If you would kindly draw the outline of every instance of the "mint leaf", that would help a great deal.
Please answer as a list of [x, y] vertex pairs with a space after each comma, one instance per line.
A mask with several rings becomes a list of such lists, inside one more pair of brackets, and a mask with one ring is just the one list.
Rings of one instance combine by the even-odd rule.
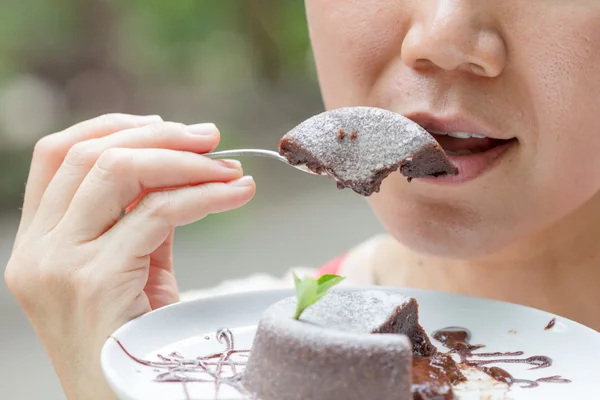
[[292, 271], [292, 274], [293, 276], [296, 289], [297, 291], [298, 289], [298, 287], [301, 282], [300, 278], [298, 277], [294, 271]]
[[316, 280], [312, 279], [308, 279], [304, 278], [306, 279], [301, 280], [296, 287], [297, 300], [297, 304], [296, 311], [294, 315], [294, 319], [299, 319], [300, 316], [305, 309], [317, 301], [317, 292], [318, 284]]
[[318, 280], [308, 276], [301, 279], [293, 272], [294, 281], [296, 290], [297, 304], [296, 310], [294, 315], [294, 319], [299, 319], [304, 310], [312, 305], [322, 298], [327, 292], [331, 288], [341, 282], [344, 278], [337, 275], [329, 274], [321, 276]]
[[321, 298], [330, 288], [340, 283], [345, 278], [334, 274], [325, 274], [320, 277], [317, 282], [318, 282], [317, 294], [321, 294]]

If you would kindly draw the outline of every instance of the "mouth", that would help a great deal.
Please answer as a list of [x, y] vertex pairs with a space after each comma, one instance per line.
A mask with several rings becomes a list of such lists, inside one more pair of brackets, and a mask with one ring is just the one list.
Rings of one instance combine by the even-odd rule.
[[428, 129], [428, 131], [436, 140], [444, 150], [447, 155], [452, 157], [465, 156], [486, 152], [491, 150], [499, 146], [505, 145], [512, 141], [516, 141], [516, 138], [504, 139], [497, 139], [488, 137], [484, 135], [469, 132], [457, 131], [446, 132]]
[[517, 137], [503, 137], [487, 127], [464, 119], [456, 118], [443, 120], [421, 114], [406, 117], [420, 125], [430, 133], [441, 146], [451, 161], [459, 170], [459, 175], [420, 179], [424, 181], [443, 183], [460, 183], [472, 180], [482, 175], [499, 164], [508, 151], [518, 143]]

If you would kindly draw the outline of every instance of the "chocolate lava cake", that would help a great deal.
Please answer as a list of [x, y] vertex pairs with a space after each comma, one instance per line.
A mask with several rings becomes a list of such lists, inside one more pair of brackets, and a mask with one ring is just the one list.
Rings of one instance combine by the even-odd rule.
[[401, 400], [413, 399], [412, 386], [413, 358], [436, 358], [437, 351], [418, 321], [418, 304], [414, 298], [373, 290], [361, 291], [332, 291], [304, 312], [299, 320], [293, 319], [296, 303], [296, 298], [287, 298], [273, 305], [265, 311], [259, 324], [243, 379], [245, 388], [262, 400], [352, 400], [356, 399]]
[[312, 171], [321, 174], [326, 173], [337, 181], [338, 188], [349, 188], [361, 195], [368, 196], [379, 191], [381, 183], [387, 176], [398, 169], [409, 181], [414, 178], [435, 177], [458, 174], [458, 170], [449, 160], [440, 145], [425, 129], [402, 115], [384, 109], [369, 107], [348, 107], [328, 111], [317, 115], [305, 121], [286, 134], [279, 142], [279, 153], [293, 165], [305, 164]]

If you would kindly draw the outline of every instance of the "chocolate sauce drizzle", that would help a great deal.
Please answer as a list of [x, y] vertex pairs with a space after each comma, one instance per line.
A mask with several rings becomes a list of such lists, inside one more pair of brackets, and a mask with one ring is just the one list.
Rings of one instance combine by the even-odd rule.
[[556, 322], [556, 318], [552, 318], [545, 328], [543, 329], [546, 330], [546, 331], [551, 329], [555, 326]]
[[[489, 364], [503, 363], [514, 364], [519, 363], [533, 365], [533, 367], [528, 369], [532, 370], [551, 367], [552, 363], [552, 359], [546, 356], [533, 356], [528, 358], [522, 359], [504, 359], [482, 360], [470, 360], [467, 364], [474, 366], [479, 366]], [[486, 352], [481, 354], [473, 354], [473, 356], [486, 357]]]
[[[511, 352], [476, 353], [473, 351], [485, 347], [485, 345], [474, 345], [470, 344], [471, 335], [470, 331], [465, 328], [457, 327], [449, 327], [434, 332], [432, 336], [446, 347], [450, 349], [449, 353], [454, 353], [459, 355], [462, 363], [474, 367], [487, 374], [493, 378], [510, 386], [516, 384], [523, 388], [533, 388], [539, 386], [539, 383], [571, 383], [571, 381], [560, 376], [554, 376], [539, 378], [535, 380], [517, 379], [505, 370], [498, 367], [487, 367], [484, 365], [503, 363], [516, 364], [514, 363], [528, 364], [532, 366], [530, 370], [549, 368], [552, 364], [552, 358], [539, 355], [526, 358], [495, 358], [496, 357], [516, 357], [521, 356], [525, 353], [521, 351]], [[487, 360], [473, 359], [473, 357], [484, 358], [493, 358]]]
[[[221, 329], [216, 332], [217, 341], [225, 345], [225, 349], [221, 352], [214, 353], [190, 359], [175, 351], [166, 356], [157, 354], [158, 361], [149, 361], [133, 356], [116, 337], [112, 337], [129, 358], [140, 364], [154, 368], [154, 372], [160, 372], [154, 380], [158, 382], [177, 382], [182, 383], [186, 399], [190, 399], [186, 384], [193, 382], [215, 383], [215, 398], [217, 398], [222, 385], [227, 385], [247, 396], [251, 395], [242, 387], [242, 373], [238, 371], [238, 367], [245, 366], [247, 357], [250, 350], [235, 349], [234, 336], [229, 329]], [[245, 360], [233, 360], [232, 355], [236, 355]]]
[[[250, 350], [235, 349], [234, 335], [229, 329], [221, 329], [216, 332], [217, 341], [225, 345], [224, 351], [188, 359], [178, 352], [173, 352], [166, 356], [158, 354], [157, 358], [161, 361], [148, 361], [132, 355], [116, 337], [112, 337], [127, 356], [139, 364], [150, 367], [158, 374], [154, 380], [158, 382], [177, 382], [182, 383], [186, 400], [191, 400], [186, 383], [194, 382], [213, 383], [215, 387], [215, 399], [219, 399], [219, 392], [222, 385], [230, 386], [249, 399], [255, 400], [255, 396], [248, 392], [242, 385], [242, 372], [238, 372], [238, 367], [245, 366]], [[491, 364], [507, 363], [512, 364], [519, 363], [531, 365], [530, 370], [549, 368], [552, 364], [552, 359], [546, 356], [533, 356], [526, 358], [497, 358], [501, 357], [517, 357], [525, 355], [523, 351], [507, 352], [474, 352], [486, 346], [470, 344], [471, 334], [468, 329], [460, 327], [448, 327], [434, 332], [432, 336], [450, 350], [445, 354], [457, 354], [463, 364], [473, 367], [498, 381], [511, 386], [515, 384], [522, 388], [535, 388], [541, 383], [553, 383], [564, 384], [572, 382], [558, 375], [539, 378], [535, 380], [517, 379], [505, 370], [496, 366], [485, 366]], [[432, 365], [437, 369], [441, 368], [446, 375], [448, 366], [440, 357], [445, 353], [439, 353]], [[450, 384], [454, 385], [462, 381], [459, 373], [455, 376], [450, 373]], [[242, 360], [232, 360], [233, 355], [238, 355]], [[205, 335], [204, 340], [211, 339]]]
[[548, 383], [571, 383], [571, 381], [560, 376], [553, 376], [549, 377], [539, 378], [534, 381], [530, 380], [519, 379], [515, 379], [512, 375], [505, 370], [501, 368], [497, 367], [481, 367], [478, 369], [487, 374], [498, 381], [506, 383], [510, 386], [514, 384], [518, 385], [522, 388], [533, 388], [539, 386], [539, 383], [545, 382]]

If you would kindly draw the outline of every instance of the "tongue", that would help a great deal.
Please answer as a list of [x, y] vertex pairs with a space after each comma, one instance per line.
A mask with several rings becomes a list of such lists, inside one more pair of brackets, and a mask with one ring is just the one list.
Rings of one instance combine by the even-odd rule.
[[433, 136], [445, 151], [458, 154], [462, 153], [479, 152], [487, 151], [500, 144], [501, 140], [486, 138], [481, 139], [475, 138], [462, 139], [450, 137], [451, 136], [433, 134]]

